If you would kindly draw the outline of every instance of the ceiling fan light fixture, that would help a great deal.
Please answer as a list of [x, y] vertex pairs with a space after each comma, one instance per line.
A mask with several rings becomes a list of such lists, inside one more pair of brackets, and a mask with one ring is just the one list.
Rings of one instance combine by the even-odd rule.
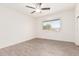
[[42, 3], [36, 3], [35, 6], [37, 7], [28, 6], [27, 4], [26, 8], [27, 7], [35, 10], [31, 12], [31, 14], [36, 13], [40, 13], [45, 10], [50, 10], [50, 7], [43, 7], [42, 9], [41, 5], [42, 7]]
[[41, 12], [41, 10], [40, 9], [36, 9], [36, 12]]

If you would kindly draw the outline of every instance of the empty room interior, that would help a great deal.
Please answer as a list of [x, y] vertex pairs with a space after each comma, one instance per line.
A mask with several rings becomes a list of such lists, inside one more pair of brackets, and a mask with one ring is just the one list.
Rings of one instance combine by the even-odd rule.
[[0, 56], [79, 56], [79, 4], [77, 3], [0, 3]]

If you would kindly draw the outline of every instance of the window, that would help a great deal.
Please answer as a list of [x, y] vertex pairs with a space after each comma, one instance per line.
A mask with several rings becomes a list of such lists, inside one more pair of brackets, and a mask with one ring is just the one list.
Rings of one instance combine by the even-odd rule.
[[59, 31], [61, 27], [61, 20], [59, 19], [53, 19], [55, 20], [43, 21], [43, 30], [52, 30]]

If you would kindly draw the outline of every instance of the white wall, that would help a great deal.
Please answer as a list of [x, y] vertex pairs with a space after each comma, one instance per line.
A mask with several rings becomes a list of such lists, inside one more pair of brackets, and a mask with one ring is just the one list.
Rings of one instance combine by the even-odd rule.
[[[37, 25], [38, 31], [37, 30], [38, 34], [37, 37], [42, 38], [50, 39], [54, 40], [58, 40], [65, 41], [74, 42], [75, 36], [74, 32], [75, 34], [74, 29], [74, 19], [75, 15], [74, 14], [74, 10], [69, 10], [65, 11], [51, 15], [43, 17], [42, 16], [39, 20], [38, 18], [38, 27]], [[57, 19], [55, 18], [60, 18], [62, 22], [62, 27], [60, 31], [61, 32], [48, 31], [42, 30], [42, 21], [50, 20]]]
[[[20, 42], [28, 40], [36, 37], [49, 39], [56, 40], [68, 41], [73, 42], [74, 40], [74, 34], [75, 36], [74, 31], [74, 12], [73, 10], [71, 11], [72, 10], [68, 11], [62, 12], [55, 14], [44, 17], [42, 17], [39, 19], [34, 19], [26, 15], [21, 14], [18, 12], [14, 10], [7, 8], [3, 6], [0, 6], [0, 48], [1, 48], [11, 45], [16, 44]], [[62, 28], [60, 32], [46, 31], [42, 30], [42, 21], [55, 19], [56, 18], [60, 18], [62, 21]]]
[[35, 26], [34, 23], [35, 25], [34, 19], [28, 16], [24, 15], [21, 14], [15, 11], [10, 9], [3, 6], [0, 6], [0, 48], [1, 48], [11, 45], [24, 41], [31, 39], [35, 37], [35, 33], [34, 35], [35, 31], [34, 33], [35, 28], [33, 27]]
[[76, 17], [79, 16], [79, 4], [76, 5], [75, 14], [75, 40], [76, 38], [75, 42], [78, 46], [79, 44], [79, 18]]

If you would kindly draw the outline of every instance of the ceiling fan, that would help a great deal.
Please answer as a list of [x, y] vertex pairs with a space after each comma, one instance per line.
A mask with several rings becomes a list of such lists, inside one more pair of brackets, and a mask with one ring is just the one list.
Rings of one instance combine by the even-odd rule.
[[37, 3], [36, 2], [35, 7], [30, 6], [26, 5], [27, 8], [36, 9], [32, 12], [30, 13], [32, 14], [36, 12], [42, 13], [40, 12], [43, 10], [50, 10], [50, 8], [48, 7], [44, 8], [40, 7], [42, 6], [42, 3]]

